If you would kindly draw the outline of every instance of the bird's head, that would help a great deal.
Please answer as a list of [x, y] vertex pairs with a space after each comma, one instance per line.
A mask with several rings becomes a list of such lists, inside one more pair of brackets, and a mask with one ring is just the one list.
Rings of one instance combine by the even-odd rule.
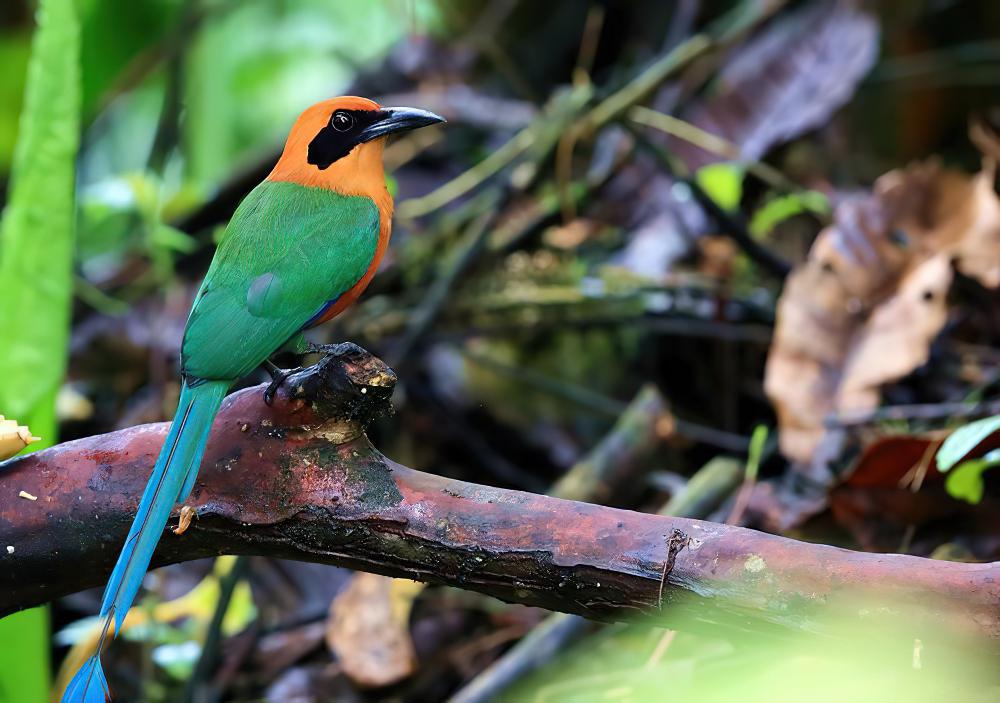
[[328, 188], [348, 195], [366, 195], [380, 200], [385, 190], [382, 155], [385, 138], [392, 134], [444, 122], [443, 118], [424, 110], [402, 107], [386, 108], [369, 99], [351, 96], [344, 96], [323, 101], [308, 108], [299, 116], [290, 133], [279, 161], [270, 175], [270, 180], [295, 182], [304, 185]]

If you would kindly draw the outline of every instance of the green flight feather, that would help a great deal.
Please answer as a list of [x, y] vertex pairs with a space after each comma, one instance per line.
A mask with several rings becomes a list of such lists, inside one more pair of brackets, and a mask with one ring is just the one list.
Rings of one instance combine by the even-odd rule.
[[252, 371], [305, 326], [328, 302], [345, 292], [363, 277], [375, 254], [379, 233], [379, 212], [374, 202], [368, 197], [340, 195], [332, 191], [289, 183], [265, 181], [250, 193], [234, 214], [194, 303], [185, 334], [182, 356], [184, 374], [197, 378], [236, 379]]

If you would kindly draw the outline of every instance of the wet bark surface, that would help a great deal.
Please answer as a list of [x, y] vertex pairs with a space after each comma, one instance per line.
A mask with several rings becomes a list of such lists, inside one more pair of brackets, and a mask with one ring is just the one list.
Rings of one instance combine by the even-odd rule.
[[[711, 626], [775, 630], [825, 629], [824, 608], [860, 590], [874, 589], [893, 600], [916, 628], [931, 620], [957, 632], [1000, 637], [1000, 564], [962, 564], [905, 556], [856, 552], [703, 521], [642, 513], [447, 479], [399, 465], [376, 451], [363, 432], [375, 416], [387, 412], [396, 375], [379, 360], [354, 347], [290, 378], [270, 408], [261, 401], [262, 385], [229, 396], [217, 417], [196, 486], [187, 503], [198, 516], [181, 536], [165, 530], [153, 561], [155, 566], [224, 554], [262, 555], [332, 564], [475, 590], [508, 600], [603, 620], [683, 616]], [[161, 422], [70, 442], [0, 464], [0, 615], [103, 584], [112, 568], [168, 426]]]

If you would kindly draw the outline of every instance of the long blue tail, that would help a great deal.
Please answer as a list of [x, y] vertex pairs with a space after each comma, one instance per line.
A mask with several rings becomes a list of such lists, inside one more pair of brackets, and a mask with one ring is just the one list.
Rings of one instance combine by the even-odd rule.
[[112, 622], [117, 633], [136, 596], [154, 551], [175, 503], [185, 500], [193, 487], [214, 418], [230, 385], [224, 381], [209, 381], [193, 386], [183, 385], [175, 417], [144, 492], [133, 524], [105, 591], [100, 615], [105, 619], [104, 629], [95, 653], [81, 668], [70, 682], [62, 698], [63, 703], [103, 703], [110, 698], [106, 680], [100, 664], [100, 655]]

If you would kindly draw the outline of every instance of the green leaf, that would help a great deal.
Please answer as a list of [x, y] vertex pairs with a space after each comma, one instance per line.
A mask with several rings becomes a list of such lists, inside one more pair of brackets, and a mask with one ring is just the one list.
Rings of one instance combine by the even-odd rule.
[[781, 222], [799, 214], [807, 212], [823, 215], [830, 213], [830, 205], [826, 195], [816, 191], [804, 191], [771, 199], [753, 213], [749, 227], [752, 235], [759, 238], [765, 235]]
[[33, 40], [25, 98], [11, 175], [11, 186], [0, 229], [0, 368], [5, 370], [0, 394], [0, 413], [29, 425], [34, 433], [50, 441], [56, 427], [38, 425], [38, 413], [46, 413], [41, 406], [50, 404], [64, 375], [71, 300], [74, 217], [74, 162], [78, 145], [80, 97], [79, 29], [74, 0], [45, 0], [38, 5], [38, 27]]
[[745, 472], [746, 480], [751, 481], [755, 480], [757, 476], [763, 453], [769, 434], [769, 428], [762, 424], [755, 427], [752, 434], [748, 451], [748, 457]]
[[956, 467], [954, 471], [949, 474], [946, 480], [946, 491], [954, 498], [974, 504], [981, 502], [984, 491], [983, 473], [988, 469], [1000, 465], [1000, 450], [994, 450], [984, 457], [963, 462]]
[[948, 471], [980, 444], [983, 440], [1000, 429], [1000, 414], [970, 423], [956, 430], [946, 438], [936, 455], [937, 469], [943, 473]]
[[742, 194], [742, 184], [744, 176], [744, 168], [738, 164], [730, 163], [715, 163], [703, 167], [696, 172], [695, 177], [696, 182], [711, 199], [724, 210], [731, 212], [736, 210], [739, 205]]
[[0, 656], [3, 662], [3, 668], [0, 672], [0, 700], [39, 703], [49, 700], [49, 670], [48, 653], [50, 644], [48, 640], [48, 608], [38, 607], [16, 613], [0, 620]]

